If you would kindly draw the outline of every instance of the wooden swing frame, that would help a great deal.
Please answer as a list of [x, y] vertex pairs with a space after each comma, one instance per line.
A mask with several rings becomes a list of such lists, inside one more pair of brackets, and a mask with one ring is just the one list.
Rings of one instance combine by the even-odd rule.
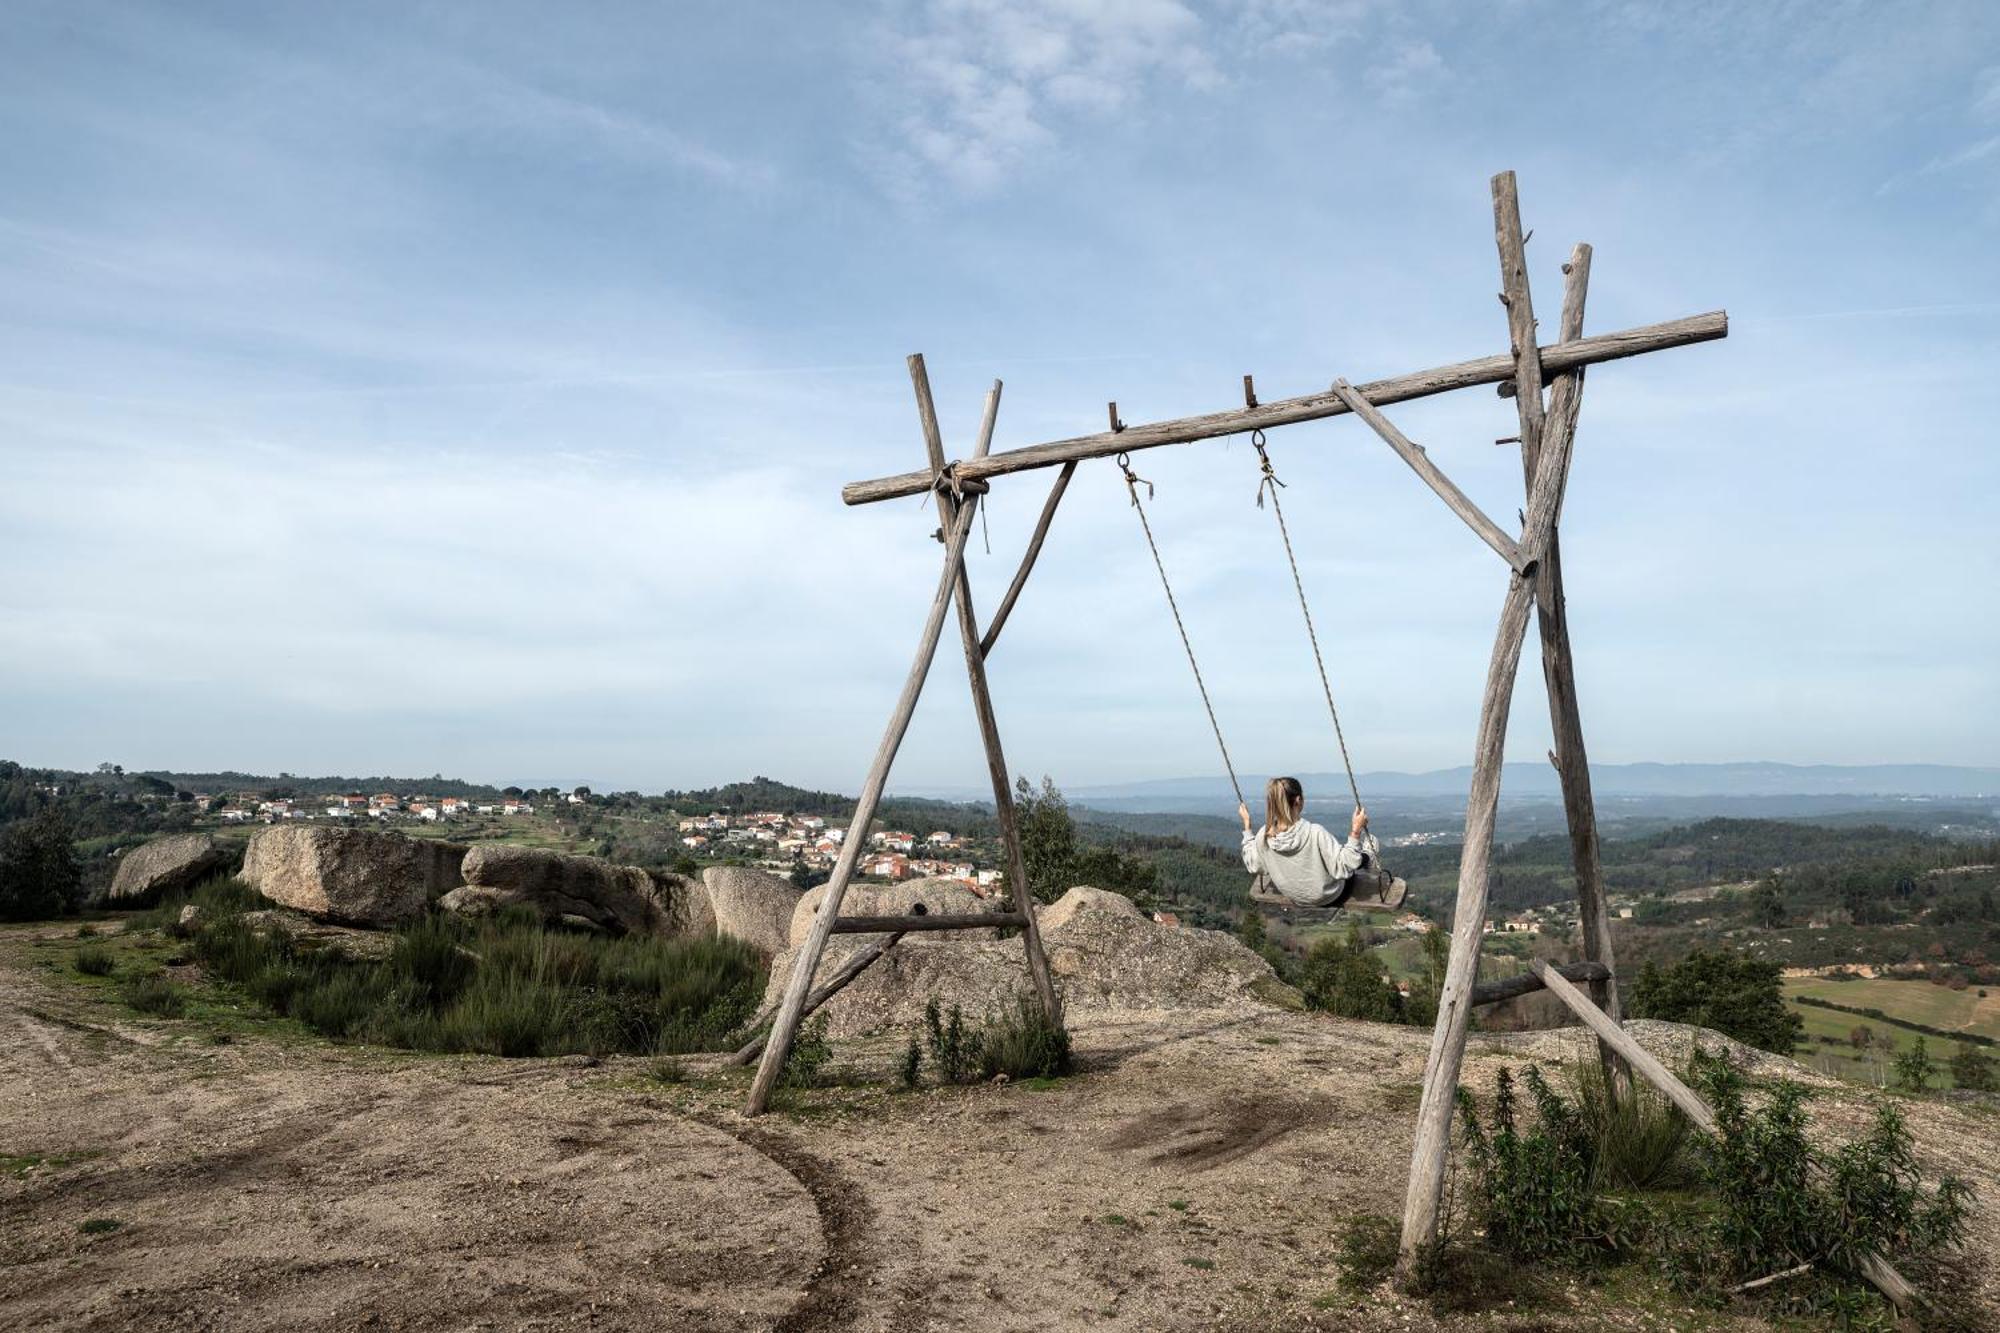
[[[1080, 462], [1351, 413], [1366, 422], [1510, 569], [1486, 679], [1474, 751], [1449, 960], [1423, 1083], [1402, 1226], [1403, 1277], [1437, 1234], [1456, 1093], [1472, 1008], [1546, 988], [1593, 1029], [1614, 1096], [1622, 1093], [1635, 1069], [1702, 1123], [1713, 1123], [1701, 1099], [1644, 1052], [1622, 1029], [1598, 836], [1567, 625], [1557, 529], [1573, 452], [1585, 366], [1726, 337], [1729, 323], [1723, 310], [1598, 336], [1582, 334], [1592, 251], [1579, 242], [1567, 261], [1558, 341], [1538, 346], [1514, 173], [1491, 178], [1493, 213], [1510, 352], [1355, 386], [1338, 379], [1327, 392], [1261, 404], [1246, 374], [1243, 408], [1129, 427], [1110, 402], [1108, 431], [990, 453], [1001, 385], [991, 388], [972, 456], [948, 463], [922, 355], [908, 359], [929, 464], [922, 470], [847, 484], [841, 495], [850, 506], [933, 492], [946, 554], [912, 667], [874, 758], [813, 927], [795, 956], [745, 1108], [752, 1116], [766, 1109], [805, 1014], [860, 970], [852, 961], [816, 993], [811, 984], [832, 933], [876, 932], [867, 960], [880, 956], [903, 931], [1018, 926], [1038, 1001], [1053, 1020], [1061, 1014], [1029, 894], [1007, 765], [987, 684], [985, 664], [1040, 554], [1054, 514]], [[1003, 843], [1013, 911], [999, 916], [839, 917], [839, 910], [942, 635], [945, 616], [954, 605]], [[1492, 846], [1510, 704], [1531, 611], [1539, 626], [1543, 671], [1579, 901], [1582, 961], [1480, 986], [1476, 973], [1488, 904]], [[1518, 539], [1496, 524], [1379, 411], [1387, 405], [1488, 383], [1516, 400], [1526, 499]], [[1060, 468], [1017, 570], [983, 634], [973, 608], [963, 554], [980, 497], [997, 477], [1049, 467]], [[1913, 1289], [1877, 1256], [1863, 1267], [1900, 1308], [1910, 1304]]]

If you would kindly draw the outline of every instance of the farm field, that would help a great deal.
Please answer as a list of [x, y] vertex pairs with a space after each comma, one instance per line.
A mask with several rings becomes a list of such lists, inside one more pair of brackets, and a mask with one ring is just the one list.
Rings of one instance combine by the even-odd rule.
[[[2000, 1005], [1990, 993], [1983, 999], [1975, 988], [1957, 992], [1925, 982], [1886, 980], [1831, 981], [1820, 978], [1786, 978], [1784, 988], [1791, 1007], [1805, 1022], [1805, 1035], [1795, 1058], [1826, 1073], [1870, 1085], [1880, 1085], [1891, 1079], [1894, 1057], [1910, 1048], [1922, 1034], [1941, 1087], [1953, 1087], [1947, 1064], [1962, 1044], [1947, 1038], [1917, 1033], [1864, 1016], [1794, 1002], [1803, 996], [1860, 1008], [1874, 1008], [1894, 1017], [1947, 1030], [1959, 1030], [2000, 1038]], [[1871, 1046], [1864, 1050], [1853, 1047], [1849, 1034], [1862, 1025], [1871, 1031]]]

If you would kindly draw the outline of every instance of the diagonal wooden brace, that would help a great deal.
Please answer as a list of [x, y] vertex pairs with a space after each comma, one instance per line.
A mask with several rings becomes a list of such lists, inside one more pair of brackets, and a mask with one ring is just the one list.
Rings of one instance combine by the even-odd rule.
[[1368, 424], [1465, 523], [1518, 573], [1526, 573], [1528, 564], [1518, 543], [1501, 529], [1436, 466], [1424, 448], [1410, 440], [1343, 378], [1334, 380], [1332, 391], [1358, 417]]

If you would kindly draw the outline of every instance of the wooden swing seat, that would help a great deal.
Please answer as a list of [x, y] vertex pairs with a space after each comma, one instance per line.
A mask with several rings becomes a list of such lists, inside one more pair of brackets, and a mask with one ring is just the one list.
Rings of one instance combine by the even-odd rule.
[[[1326, 907], [1368, 911], [1397, 911], [1403, 907], [1408, 897], [1407, 882], [1378, 868], [1364, 867], [1349, 878], [1347, 895]], [[1261, 876], [1253, 879], [1249, 895], [1253, 902], [1303, 910], [1315, 910], [1267, 887]]]

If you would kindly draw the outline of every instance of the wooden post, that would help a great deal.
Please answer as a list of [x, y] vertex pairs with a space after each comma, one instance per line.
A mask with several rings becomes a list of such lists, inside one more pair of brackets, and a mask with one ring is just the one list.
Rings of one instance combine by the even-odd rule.
[[808, 938], [797, 953], [771, 1034], [745, 1106], [745, 1115], [760, 1115], [766, 1108], [792, 1046], [813, 979], [853, 872], [859, 860], [892, 763], [909, 725], [936, 650], [958, 578], [962, 575], [964, 550], [977, 505], [976, 496], [962, 505], [948, 527], [943, 571], [921, 635], [918, 651], [863, 785], [848, 832]]
[[[881, 937], [853, 953], [827, 981], [812, 991], [801, 1011], [801, 1019], [808, 1017], [890, 951], [904, 936], [898, 931]], [[761, 1030], [770, 1020], [775, 1010], [758, 1016], [749, 1027], [757, 1035], [722, 1062], [729, 1066], [745, 1066], [760, 1055], [766, 1046], [766, 1037]]]
[[[985, 651], [982, 647], [968, 577], [961, 561], [955, 583], [955, 600], [972, 699], [992, 782], [996, 817], [1008, 859], [1006, 873], [1017, 913], [1023, 918], [1023, 940], [1030, 974], [1044, 1013], [1052, 1024], [1060, 1022], [1061, 1008], [1040, 939], [1034, 901], [1027, 878], [1011, 784], [984, 668]], [[934, 471], [942, 471], [946, 460], [923, 355], [916, 353], [907, 358], [927, 450]], [[988, 456], [1002, 385], [997, 379], [987, 396], [981, 430], [974, 452], [975, 460]], [[948, 523], [956, 500], [939, 490], [937, 500], [941, 519]]]
[[[1529, 964], [1546, 988], [1605, 1042], [1613, 1046], [1634, 1071], [1648, 1079], [1702, 1130], [1713, 1135], [1717, 1130], [1716, 1118], [1704, 1101], [1639, 1044], [1622, 1026], [1604, 1013], [1558, 971], [1539, 959]], [[1887, 1259], [1877, 1253], [1863, 1254], [1857, 1266], [1900, 1310], [1909, 1310], [1918, 1294]]]
[[[1185, 443], [1345, 414], [1349, 408], [1331, 391], [1204, 415], [1141, 425], [1122, 425], [1119, 430], [1016, 448], [961, 464], [957, 476], [979, 479], [1157, 447]], [[1716, 311], [1672, 321], [1583, 338], [1573, 343], [1540, 349], [1546, 373], [1727, 337], [1727, 312]], [[1362, 397], [1379, 407], [1468, 387], [1511, 380], [1516, 373], [1515, 357], [1507, 353], [1356, 385]], [[846, 484], [842, 490], [843, 502], [853, 506], [922, 494], [931, 488], [935, 473], [923, 470]]]
[[[1560, 556], [1559, 525], [1552, 530], [1535, 586], [1542, 666], [1549, 703], [1554, 748], [1552, 757], [1560, 779], [1577, 887], [1581, 948], [1584, 959], [1615, 970], [1608, 903], [1601, 865], [1593, 796], [1581, 722], [1568, 629]], [[1560, 333], [1562, 343], [1581, 338], [1592, 254], [1589, 244], [1578, 243], [1564, 268], [1565, 284]], [[1580, 405], [1584, 371], [1581, 367], [1557, 375], [1549, 396], [1546, 430], [1573, 434]], [[1610, 1043], [1598, 1042], [1609, 1095], [1616, 1099], [1630, 1076]], [[1591, 984], [1590, 996], [1614, 1022], [1622, 1017], [1615, 976]], [[1531, 482], [1540, 452], [1530, 450], [1524, 433], [1522, 453], [1525, 477]], [[1520, 234], [1517, 211], [1508, 218], [1513, 236]]]
[[[1535, 440], [1538, 450], [1520, 544], [1534, 567], [1510, 579], [1486, 681], [1469, 795], [1451, 948], [1427, 1065], [1402, 1224], [1400, 1274], [1407, 1279], [1419, 1252], [1435, 1239], [1458, 1079], [1468, 1027], [1490, 885], [1491, 844], [1501, 778], [1508, 714], [1540, 560], [1548, 545], [1562, 501], [1573, 451], [1573, 432], [1553, 431], [1544, 442], [1539, 364], [1520, 361], [1520, 398], [1532, 400], [1532, 410], [1521, 413], [1523, 441]], [[1509, 319], [1515, 350], [1534, 347], [1534, 320], [1524, 272], [1518, 293], [1509, 293]], [[1502, 213], [1513, 208], [1513, 174], [1504, 173], [1493, 181], [1496, 237], [1503, 232]]]

